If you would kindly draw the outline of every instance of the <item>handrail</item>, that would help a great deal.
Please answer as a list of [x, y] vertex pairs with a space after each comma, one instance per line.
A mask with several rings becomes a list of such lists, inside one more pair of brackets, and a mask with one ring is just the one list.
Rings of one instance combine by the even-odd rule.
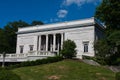
[[[4, 57], [9, 58], [23, 58], [31, 56], [51, 56], [55, 55], [54, 52], [48, 51], [31, 51], [33, 52], [19, 54], [14, 54], [16, 53], [12, 54], [6, 54], [6, 56]], [[0, 54], [0, 58], [3, 58], [3, 54]]]

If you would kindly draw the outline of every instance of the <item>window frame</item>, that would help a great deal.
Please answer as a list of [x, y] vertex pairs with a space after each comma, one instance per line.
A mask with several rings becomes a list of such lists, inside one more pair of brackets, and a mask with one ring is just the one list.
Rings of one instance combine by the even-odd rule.
[[83, 51], [84, 53], [88, 53], [89, 51], [89, 41], [83, 41]]
[[29, 51], [33, 51], [34, 49], [34, 45], [29, 45]]
[[20, 53], [23, 53], [24, 49], [24, 45], [20, 45], [19, 48], [20, 46]]

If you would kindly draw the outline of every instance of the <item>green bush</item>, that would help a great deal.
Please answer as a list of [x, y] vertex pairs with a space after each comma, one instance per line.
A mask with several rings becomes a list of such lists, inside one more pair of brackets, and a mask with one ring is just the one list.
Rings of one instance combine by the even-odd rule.
[[20, 77], [11, 71], [3, 68], [0, 68], [0, 80], [21, 80]]
[[120, 65], [120, 38], [119, 34], [120, 36], [120, 31], [114, 31], [109, 35], [107, 35], [104, 39], [98, 40], [98, 41], [94, 43], [95, 55], [95, 56], [97, 60], [98, 62], [99, 60], [99, 63], [110, 65]]
[[82, 59], [86, 59], [91, 60], [93, 57], [88, 56], [84, 55], [83, 54]]
[[63, 48], [60, 52], [60, 55], [61, 53], [63, 57], [67, 58], [71, 58], [76, 56], [76, 52], [75, 47], [76, 49], [76, 43], [75, 45], [74, 41], [68, 40], [66, 41], [64, 41], [63, 44]]
[[39, 59], [35, 61], [29, 61], [23, 62], [19, 64], [11, 65], [6, 68], [10, 69], [17, 68], [19, 67], [32, 66], [44, 64], [50, 63], [54, 62], [61, 61], [63, 58], [59, 56], [55, 56], [57, 57], [50, 57], [42, 59]]
[[120, 72], [117, 72], [116, 75], [116, 80], [120, 80]]
[[120, 53], [116, 53], [112, 55], [108, 58], [108, 64], [113, 65], [115, 65], [120, 66]]
[[84, 59], [93, 60], [102, 65], [106, 65], [107, 64], [106, 62], [107, 58], [106, 60], [103, 58], [99, 57], [95, 57], [87, 56], [83, 55], [82, 58]]

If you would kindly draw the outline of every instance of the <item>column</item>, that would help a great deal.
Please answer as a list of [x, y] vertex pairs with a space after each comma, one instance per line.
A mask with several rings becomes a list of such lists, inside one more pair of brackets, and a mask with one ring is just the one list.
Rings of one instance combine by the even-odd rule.
[[61, 33], [61, 50], [63, 47], [63, 40], [64, 42], [63, 38], [64, 40], [63, 36], [64, 38], [63, 33]]
[[39, 46], [38, 50], [41, 51], [41, 34], [39, 37]]
[[36, 49], [35, 55], [39, 54], [38, 53], [39, 47], [39, 36], [35, 36], [37, 37], [35, 43], [36, 41], [36, 47], [35, 45]]
[[48, 33], [46, 36], [46, 51], [48, 51]]
[[50, 36], [50, 51], [53, 51], [53, 34], [51, 38]]
[[55, 51], [56, 43], [56, 34], [53, 34], [53, 51]]

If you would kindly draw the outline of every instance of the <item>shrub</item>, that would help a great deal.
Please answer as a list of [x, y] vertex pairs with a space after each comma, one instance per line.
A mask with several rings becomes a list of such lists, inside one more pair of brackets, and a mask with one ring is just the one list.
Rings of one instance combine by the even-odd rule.
[[106, 65], [108, 60], [107, 61], [109, 54], [110, 56], [110, 46], [108, 44], [106, 39], [101, 39], [103, 40], [97, 40], [99, 41], [95, 42], [94, 47], [95, 51], [95, 55], [96, 61], [102, 65]]
[[63, 57], [67, 58], [71, 58], [75, 56], [76, 56], [76, 52], [75, 47], [76, 49], [76, 43], [75, 45], [74, 41], [68, 40], [66, 41], [64, 41], [63, 44], [63, 48], [60, 52], [60, 55], [61, 53]]
[[82, 58], [85, 59], [91, 60], [93, 57], [88, 56], [84, 55], [82, 55]]
[[99, 57], [95, 57], [87, 56], [83, 55], [82, 58], [84, 59], [93, 60], [102, 65], [106, 65], [106, 62], [103, 57], [103, 60], [100, 56], [100, 59]]
[[120, 66], [120, 53], [114, 53], [116, 54], [112, 54], [108, 59], [108, 64], [113, 65], [115, 65]]
[[95, 50], [96, 60], [97, 58], [99, 62], [103, 64], [103, 63], [109, 65], [120, 65], [120, 58], [119, 60], [120, 56], [120, 38], [119, 34], [120, 36], [120, 31], [113, 31], [113, 32], [105, 37], [105, 39], [97, 40], [99, 41], [95, 42], [94, 48]]
[[39, 59], [35, 61], [29, 61], [23, 62], [19, 64], [11, 65], [6, 68], [10, 69], [17, 68], [19, 67], [32, 66], [44, 64], [50, 63], [54, 62], [61, 61], [63, 58], [59, 56], [55, 56], [57, 57], [50, 57], [42, 59]]
[[3, 68], [0, 68], [0, 80], [21, 80], [20, 77], [11, 71]]
[[117, 72], [116, 75], [116, 80], [120, 80], [120, 72]]

